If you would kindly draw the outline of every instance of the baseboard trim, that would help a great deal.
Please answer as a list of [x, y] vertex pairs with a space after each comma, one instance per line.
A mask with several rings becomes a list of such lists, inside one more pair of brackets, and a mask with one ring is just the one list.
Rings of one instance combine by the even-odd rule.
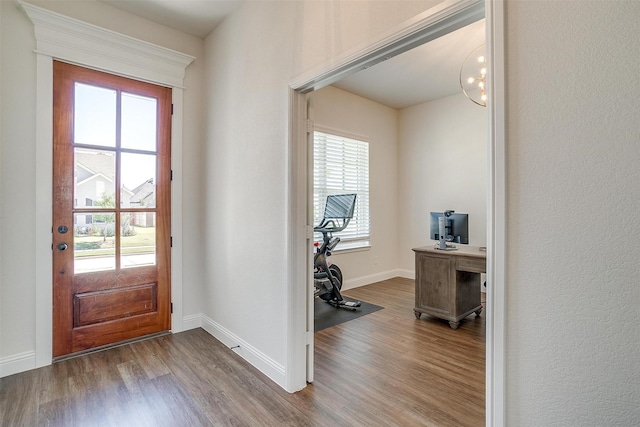
[[188, 325], [192, 326], [196, 324], [196, 318], [200, 320], [200, 325], [193, 327], [201, 327], [211, 335], [228, 347], [233, 349], [233, 351], [272, 380], [286, 391], [285, 370], [284, 366], [278, 363], [246, 342], [211, 319], [204, 315], [200, 314], [191, 316], [185, 317], [184, 322], [185, 331]]
[[0, 378], [34, 369], [35, 369], [36, 363], [36, 355], [34, 351], [29, 351], [6, 357], [0, 359]]
[[408, 279], [415, 280], [415, 272], [414, 270], [402, 269], [398, 269], [398, 276], [404, 278]]
[[[390, 279], [396, 277], [407, 277], [403, 274], [406, 270], [395, 269], [382, 272], [351, 279], [346, 280], [343, 284], [342, 289], [346, 290], [358, 287], [363, 286], [381, 281]], [[413, 276], [409, 277], [413, 279]]]
[[[201, 314], [196, 314], [183, 317], [183, 331], [201, 327], [211, 335], [230, 348], [235, 347], [234, 352], [258, 369], [283, 388], [285, 388], [285, 369], [283, 365], [279, 364], [249, 344], [221, 326], [206, 316]], [[0, 378], [19, 373], [31, 370], [36, 368], [36, 355], [34, 351], [31, 351], [5, 357], [0, 359]]]
[[183, 317], [183, 331], [194, 329], [201, 327], [202, 327], [202, 315], [200, 314], [194, 314], [196, 315], [191, 315]]

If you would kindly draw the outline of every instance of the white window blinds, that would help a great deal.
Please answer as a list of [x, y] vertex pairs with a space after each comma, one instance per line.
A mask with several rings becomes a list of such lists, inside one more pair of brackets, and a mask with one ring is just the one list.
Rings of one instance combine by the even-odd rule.
[[[369, 146], [368, 142], [317, 131], [314, 134], [314, 225], [319, 224], [322, 219], [327, 195], [353, 193], [357, 194], [354, 216], [345, 230], [339, 233], [341, 241], [337, 249], [353, 247], [368, 246], [370, 237], [369, 192]], [[322, 236], [318, 233], [314, 238], [321, 241]]]

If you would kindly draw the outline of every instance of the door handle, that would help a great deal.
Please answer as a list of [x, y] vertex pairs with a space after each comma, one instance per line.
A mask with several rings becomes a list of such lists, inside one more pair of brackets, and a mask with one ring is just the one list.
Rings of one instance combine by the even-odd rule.
[[67, 249], [68, 247], [67, 243], [62, 242], [57, 245], [58, 250], [63, 251]]

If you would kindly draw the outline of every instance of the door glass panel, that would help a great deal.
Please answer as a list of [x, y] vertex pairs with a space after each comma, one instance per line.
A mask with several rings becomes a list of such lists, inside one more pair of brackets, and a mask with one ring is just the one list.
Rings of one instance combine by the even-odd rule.
[[156, 215], [152, 212], [129, 212], [121, 214], [121, 233], [120, 246], [121, 268], [129, 268], [156, 264]]
[[88, 207], [105, 208], [115, 208], [115, 173], [116, 169], [115, 152], [77, 148], [74, 151], [74, 206], [78, 208]]
[[115, 212], [99, 212], [81, 213], [74, 213], [74, 239], [73, 243], [74, 253], [74, 270], [76, 274], [98, 271], [115, 269]]
[[121, 158], [121, 180], [122, 184], [121, 199], [121, 207], [128, 208], [151, 208], [156, 206], [156, 155], [126, 153], [122, 153]]
[[121, 99], [121, 106], [122, 110], [121, 121], [122, 130], [121, 139], [121, 147], [128, 149], [135, 149], [149, 151], [156, 151], [157, 115], [157, 103], [156, 99], [123, 92]]
[[74, 90], [74, 142], [77, 144], [84, 144], [109, 147], [115, 147], [116, 143], [116, 92], [115, 90], [79, 83], [75, 83]]

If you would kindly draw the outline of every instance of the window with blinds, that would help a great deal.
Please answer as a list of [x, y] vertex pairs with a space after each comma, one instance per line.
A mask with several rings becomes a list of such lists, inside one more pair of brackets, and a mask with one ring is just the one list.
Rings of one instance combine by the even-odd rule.
[[[369, 182], [369, 142], [317, 131], [314, 134], [314, 224], [319, 224], [322, 219], [327, 195], [353, 193], [357, 194], [354, 216], [345, 230], [339, 233], [341, 242], [336, 249], [344, 249], [369, 246], [370, 242]], [[314, 237], [318, 242], [323, 238], [319, 232]]]

